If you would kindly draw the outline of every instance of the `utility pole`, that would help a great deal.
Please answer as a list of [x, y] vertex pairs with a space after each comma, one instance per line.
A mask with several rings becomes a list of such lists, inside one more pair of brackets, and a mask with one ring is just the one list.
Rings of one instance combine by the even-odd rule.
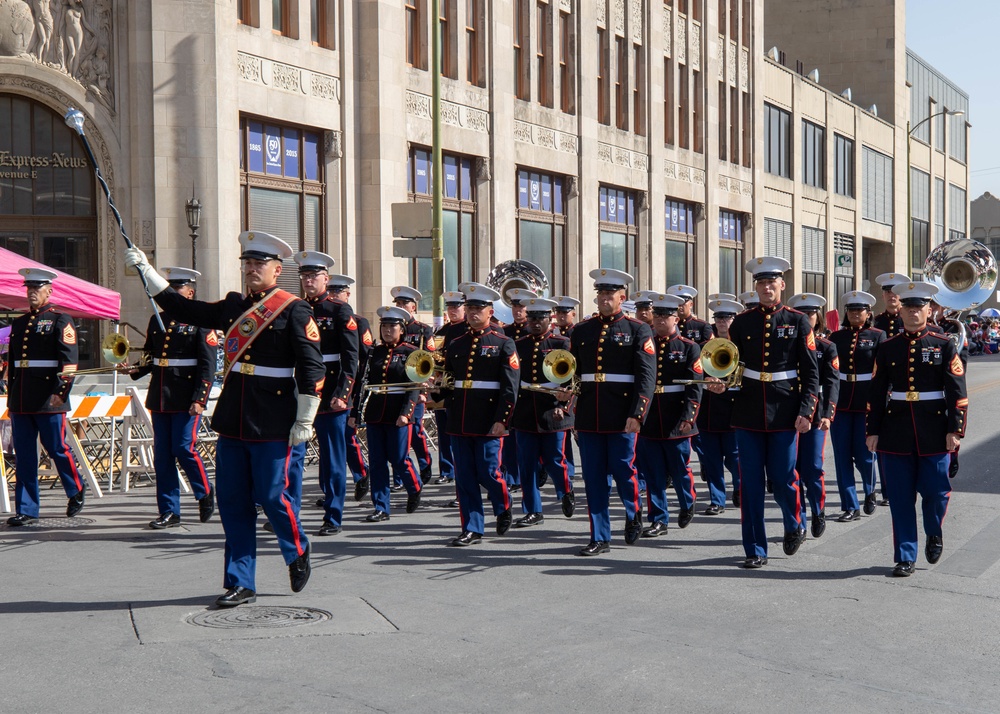
[[441, 142], [440, 85], [442, 53], [439, 0], [432, 0], [429, 4], [433, 13], [432, 32], [432, 179], [433, 184], [432, 201], [432, 251], [433, 323], [435, 330], [443, 325], [444, 266], [442, 201], [443, 193], [443, 166]]

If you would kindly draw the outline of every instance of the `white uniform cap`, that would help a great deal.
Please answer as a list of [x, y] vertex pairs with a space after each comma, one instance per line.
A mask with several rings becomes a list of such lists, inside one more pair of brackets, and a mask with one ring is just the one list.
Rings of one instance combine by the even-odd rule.
[[673, 294], [656, 294], [652, 304], [654, 314], [673, 314], [687, 301], [684, 296]]
[[465, 296], [463, 292], [457, 291], [448, 291], [443, 294], [443, 300], [445, 305], [461, 305], [465, 303]]
[[805, 309], [814, 310], [819, 310], [826, 305], [826, 299], [818, 294], [810, 293], [801, 293], [793, 296], [787, 300], [787, 304], [790, 308], [801, 310]]
[[422, 293], [414, 288], [407, 286], [395, 286], [390, 290], [390, 294], [393, 299], [401, 299], [418, 302], [422, 299]]
[[302, 251], [295, 254], [294, 259], [299, 266], [298, 273], [327, 271], [335, 265], [335, 260], [333, 257], [321, 252], [313, 251]]
[[770, 256], [753, 258], [746, 263], [745, 269], [752, 274], [754, 280], [782, 277], [784, 273], [788, 271], [791, 266], [789, 262], [783, 258]]
[[529, 299], [539, 297], [539, 294], [533, 291], [523, 288], [512, 288], [506, 291], [506, 297], [510, 300], [512, 305], [522, 304]]
[[466, 304], [477, 305], [492, 305], [495, 301], [499, 301], [501, 297], [500, 293], [480, 283], [471, 282], [466, 284], [466, 289], [463, 291], [465, 295]]
[[927, 282], [911, 282], [894, 285], [893, 292], [899, 296], [901, 303], [906, 304], [922, 306], [927, 304], [939, 291], [937, 286]]
[[643, 290], [633, 293], [630, 297], [631, 301], [638, 306], [642, 305], [643, 303], [650, 304], [661, 295], [657, 291]]
[[685, 299], [693, 299], [698, 296], [698, 291], [693, 287], [681, 284], [677, 284], [667, 288], [667, 294], [679, 296]]
[[759, 297], [756, 291], [747, 291], [740, 294], [739, 301], [748, 307], [754, 305], [759, 304]]
[[259, 231], [250, 230], [241, 232], [238, 239], [242, 249], [240, 259], [251, 259], [266, 260], [273, 259], [282, 261], [291, 257], [293, 252], [290, 246], [284, 241], [273, 235]]
[[196, 282], [197, 278], [201, 276], [200, 272], [195, 270], [181, 267], [171, 267], [163, 267], [160, 272], [167, 280], [169, 283], [177, 285]]
[[50, 270], [39, 268], [22, 268], [17, 271], [24, 279], [23, 284], [26, 286], [34, 286], [38, 285], [49, 284], [57, 277], [57, 273]]
[[719, 299], [710, 301], [709, 305], [709, 309], [713, 312], [714, 316], [729, 316], [736, 315], [744, 311], [744, 305], [737, 301], [731, 300]]
[[911, 278], [905, 274], [899, 273], [883, 273], [876, 277], [875, 282], [885, 291], [891, 291], [894, 286], [898, 284], [911, 282]]
[[708, 301], [718, 301], [722, 300], [735, 301], [737, 300], [737, 296], [735, 294], [725, 293], [716, 293], [708, 295]]
[[553, 299], [557, 302], [557, 306], [555, 309], [558, 311], [569, 311], [574, 310], [582, 303], [578, 299], [568, 296], [554, 296]]
[[348, 288], [355, 283], [355, 279], [346, 275], [334, 274], [329, 276], [328, 287], [334, 289], [344, 289]]
[[635, 281], [632, 276], [626, 272], [612, 269], [597, 269], [590, 271], [589, 275], [594, 281], [594, 288], [599, 290], [625, 289]]
[[854, 290], [846, 293], [841, 297], [841, 301], [845, 308], [864, 308], [869, 309], [875, 304], [876, 300], [875, 296], [866, 292]]
[[391, 323], [406, 324], [411, 317], [409, 312], [404, 309], [393, 306], [385, 306], [379, 308], [376, 312], [381, 321]]
[[557, 304], [556, 301], [539, 297], [529, 299], [522, 303], [529, 315], [534, 313], [551, 314], [552, 310], [554, 310]]

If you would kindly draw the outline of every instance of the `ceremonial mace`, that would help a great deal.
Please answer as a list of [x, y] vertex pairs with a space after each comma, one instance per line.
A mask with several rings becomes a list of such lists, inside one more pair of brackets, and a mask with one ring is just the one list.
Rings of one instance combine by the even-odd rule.
[[[127, 234], [120, 214], [113, 200], [109, 187], [102, 174], [98, 163], [83, 129], [85, 117], [81, 111], [71, 107], [66, 113], [64, 119], [66, 124], [78, 134], [94, 171], [96, 178], [106, 197], [109, 206], [119, 227], [121, 235], [129, 249], [135, 247]], [[148, 299], [153, 309], [153, 313], [161, 330], [165, 333], [166, 331], [157, 306], [150, 292], [145, 276], [141, 271], [137, 271]]]

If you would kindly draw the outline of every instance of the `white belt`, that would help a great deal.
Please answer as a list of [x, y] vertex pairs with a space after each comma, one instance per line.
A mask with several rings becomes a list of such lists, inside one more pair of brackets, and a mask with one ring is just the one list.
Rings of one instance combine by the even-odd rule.
[[869, 374], [847, 374], [841, 372], [839, 375], [840, 380], [850, 382], [858, 382], [871, 381], [873, 375]]
[[198, 365], [197, 359], [175, 359], [162, 358], [155, 360], [155, 366], [160, 367], [194, 367]]
[[916, 392], [902, 392], [892, 391], [890, 394], [891, 400], [904, 401], [944, 400], [946, 394], [942, 391]]
[[341, 356], [338, 352], [337, 354], [323, 354], [322, 357], [324, 363], [333, 362], [338, 362], [341, 360]]
[[457, 389], [500, 389], [500, 382], [496, 381], [466, 380], [456, 380], [453, 386]]
[[230, 371], [250, 376], [257, 376], [279, 378], [290, 378], [294, 376], [294, 368], [279, 368], [260, 366], [247, 363], [234, 363], [230, 369]]
[[633, 383], [635, 379], [633, 375], [629, 375], [605, 373], [597, 373], [593, 374], [581, 374], [579, 379], [583, 382], [595, 382], [599, 383], [604, 382]]
[[567, 384], [560, 384], [552, 382], [532, 383], [521, 381], [520, 386], [524, 388], [535, 386], [536, 387], [542, 387], [550, 389], [568, 388]]
[[677, 393], [682, 392], [686, 389], [686, 385], [657, 385], [654, 390], [654, 394], [673, 393]]
[[760, 372], [749, 369], [744, 369], [743, 376], [754, 380], [763, 382], [767, 382], [796, 379], [798, 376], [797, 370], [791, 370], [771, 373], [765, 372]]
[[14, 366], [20, 368], [58, 368], [60, 363], [56, 360], [20, 360], [12, 362]]

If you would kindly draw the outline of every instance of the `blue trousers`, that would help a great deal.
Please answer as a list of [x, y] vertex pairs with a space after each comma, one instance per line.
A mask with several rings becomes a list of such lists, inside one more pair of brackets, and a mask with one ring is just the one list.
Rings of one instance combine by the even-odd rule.
[[346, 494], [347, 469], [346, 429], [349, 411], [318, 413], [314, 425], [318, 440], [319, 462], [319, 483], [324, 496], [325, 520], [338, 527], [342, 525], [343, 513]]
[[524, 509], [526, 513], [541, 513], [543, 508], [538, 480], [539, 471], [538, 467], [539, 461], [553, 480], [557, 497], [561, 500], [565, 494], [572, 491], [572, 483], [564, 451], [568, 432], [535, 433], [526, 431], [517, 431], [518, 446], [517, 455], [520, 472], [525, 475], [522, 481], [522, 494]]
[[452, 451], [456, 472], [456, 487], [459, 503], [463, 530], [480, 534], [484, 533], [484, 507], [480, 487], [484, 487], [493, 507], [494, 515], [498, 515], [511, 507], [511, 501], [507, 483], [501, 478], [499, 457], [504, 439], [497, 437], [451, 435]]
[[827, 432], [814, 427], [809, 432], [799, 435], [796, 465], [800, 488], [799, 500], [800, 506], [800, 518], [803, 528], [808, 523], [806, 500], [814, 516], [824, 512], [826, 495], [825, 486], [825, 473], [823, 466]]
[[691, 449], [691, 439], [652, 439], [638, 436], [637, 453], [647, 469], [647, 514], [650, 522], [669, 523], [667, 488], [668, 475], [672, 478], [679, 509], [690, 510], [695, 506], [696, 492], [692, 473], [689, 465]]
[[410, 495], [421, 492], [421, 481], [409, 456], [412, 429], [408, 426], [400, 427], [393, 424], [367, 423], [366, 430], [369, 453], [372, 457], [370, 462], [371, 496], [375, 509], [390, 514], [390, 465], [394, 476], [401, 480]]
[[223, 586], [227, 589], [238, 586], [255, 590], [256, 550], [256, 503], [260, 504], [274, 529], [285, 563], [289, 564], [306, 552], [308, 541], [299, 519], [299, 513], [289, 492], [291, 478], [290, 467], [294, 459], [293, 450], [285, 441], [251, 442], [220, 436], [217, 443], [217, 470], [216, 481], [219, 512], [225, 533], [224, 576]]
[[702, 450], [699, 455], [701, 460], [701, 472], [708, 484], [711, 504], [725, 508], [726, 500], [725, 469], [731, 474], [733, 492], [739, 492], [741, 487], [739, 456], [735, 431], [729, 432], [700, 432], [699, 436]]
[[860, 472], [865, 495], [873, 494], [875, 487], [874, 454], [866, 447], [866, 414], [862, 412], [849, 412], [839, 411], [831, 424], [831, 436], [835, 461], [836, 475], [842, 510], [849, 511], [858, 510], [859, 504], [854, 473], [855, 467]]
[[455, 479], [455, 472], [451, 448], [451, 436], [447, 431], [447, 411], [444, 409], [435, 409], [434, 416], [437, 425], [438, 439], [438, 463], [440, 476], [452, 481]]
[[345, 426], [345, 436], [347, 455], [347, 464], [352, 474], [353, 482], [357, 483], [368, 475], [368, 465], [366, 462], [357, 433], [357, 427]]
[[766, 557], [768, 548], [765, 523], [765, 483], [768, 478], [773, 482], [774, 497], [782, 512], [784, 531], [791, 532], [801, 529], [798, 480], [795, 468], [797, 440], [797, 431], [758, 432], [738, 428], [736, 432], [740, 461], [742, 500], [741, 505], [742, 538], [746, 557]]
[[930, 456], [900, 455], [881, 452], [883, 471], [883, 488], [889, 498], [894, 540], [894, 560], [916, 562], [918, 539], [916, 508], [916, 496], [921, 495], [924, 531], [927, 536], [941, 536], [943, 523], [950, 497], [951, 487], [948, 475], [950, 456], [946, 454]]
[[156, 494], [158, 513], [172, 513], [180, 516], [180, 481], [177, 469], [177, 463], [184, 470], [196, 499], [205, 498], [212, 488], [201, 458], [195, 448], [201, 416], [192, 416], [186, 412], [151, 412], [154, 443], [154, 467], [156, 478]]
[[68, 497], [72, 497], [84, 489], [84, 484], [66, 440], [67, 419], [65, 413], [41, 414], [10, 413], [13, 446], [16, 457], [15, 501], [17, 514], [39, 517], [38, 457], [37, 444], [39, 439], [52, 460]]
[[425, 412], [425, 404], [421, 401], [415, 408], [412, 420], [412, 425], [413, 435], [411, 441], [411, 447], [416, 455], [418, 468], [422, 471], [431, 466], [432, 462], [428, 440], [423, 425], [423, 419]]
[[638, 482], [634, 465], [635, 455], [636, 433], [607, 433], [579, 432], [578, 436], [590, 523], [592, 540], [609, 542], [611, 538], [609, 476], [613, 478], [626, 511], [626, 519], [631, 522], [641, 511]]
[[521, 486], [521, 476], [517, 452], [517, 432], [511, 430], [508, 435], [504, 437], [501, 452], [501, 466], [504, 477], [508, 486]]

